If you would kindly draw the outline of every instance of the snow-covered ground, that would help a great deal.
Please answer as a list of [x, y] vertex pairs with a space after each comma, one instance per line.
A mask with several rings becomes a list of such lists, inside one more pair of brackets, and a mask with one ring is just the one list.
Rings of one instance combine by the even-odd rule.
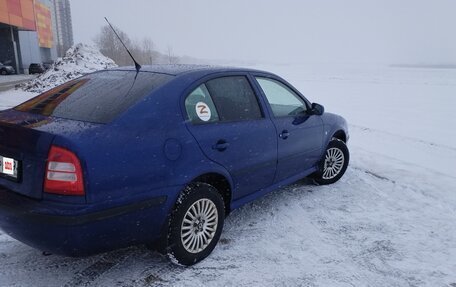
[[[351, 163], [345, 176], [336, 184], [329, 186], [316, 186], [304, 181], [270, 194], [232, 213], [226, 221], [226, 225], [218, 246], [210, 257], [193, 267], [185, 268], [174, 266], [158, 254], [152, 253], [142, 246], [125, 249], [82, 259], [46, 256], [0, 232], [0, 286], [447, 286], [456, 287], [456, 135], [454, 109], [456, 105], [456, 70], [394, 68], [365, 66], [277, 65], [255, 67], [276, 72], [294, 84], [311, 100], [325, 105], [327, 111], [344, 115], [350, 123], [351, 135], [349, 146], [351, 153]], [[0, 107], [6, 107], [22, 101], [27, 96], [18, 92], [2, 92], [0, 96]]]
[[32, 79], [32, 78], [36, 76], [33, 75], [7, 75], [3, 76], [0, 76], [0, 84], [2, 84], [11, 82], [15, 82]]

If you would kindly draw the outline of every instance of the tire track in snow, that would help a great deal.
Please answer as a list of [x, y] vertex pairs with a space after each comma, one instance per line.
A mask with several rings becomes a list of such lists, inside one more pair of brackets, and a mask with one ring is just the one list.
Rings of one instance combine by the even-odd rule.
[[450, 150], [456, 153], [456, 148], [451, 146], [440, 144], [433, 142], [420, 139], [417, 138], [400, 135], [386, 131], [378, 129], [371, 128], [359, 125], [354, 124], [350, 124], [349, 127], [367, 132], [383, 134], [389, 136], [402, 139], [408, 141], [412, 142], [426, 145], [431, 147], [435, 147]]
[[[381, 156], [385, 159], [392, 160], [403, 163], [404, 164], [426, 170], [430, 172], [434, 173], [437, 175], [447, 177], [452, 179], [456, 179], [456, 176], [451, 174], [445, 173], [440, 170], [437, 170], [428, 166], [423, 165], [418, 163], [396, 157], [382, 153], [366, 149], [366, 146], [352, 145], [351, 146], [356, 148], [357, 150], [377, 156]], [[448, 170], [453, 173], [456, 171], [452, 170]], [[366, 171], [372, 172], [373, 171], [365, 169], [367, 170]], [[455, 159], [456, 157], [456, 152], [454, 155]], [[378, 175], [377, 173], [373, 172], [374, 173]]]
[[79, 272], [69, 281], [62, 286], [69, 287], [92, 286], [94, 282], [101, 276], [122, 262], [128, 257], [132, 254], [132, 248], [127, 248], [103, 254], [99, 260], [92, 264], [88, 267]]
[[[372, 274], [367, 278], [363, 278], [367, 285], [378, 286], [417, 286], [423, 283], [411, 273], [405, 272], [391, 263], [402, 261], [405, 256], [392, 235], [398, 227], [387, 219], [395, 214], [397, 207], [394, 198], [390, 198], [391, 193], [401, 188], [399, 184], [390, 179], [356, 167], [351, 170], [350, 180], [354, 180], [350, 185], [362, 186], [366, 190], [366, 194], [359, 194], [360, 190], [348, 193], [338, 205], [345, 208], [338, 208], [332, 216], [322, 215], [321, 220], [331, 223], [319, 227], [320, 231], [327, 234], [327, 238], [337, 244], [344, 260], [348, 265], [357, 266], [354, 268], [366, 277], [366, 272]], [[330, 210], [333, 203], [329, 202], [322, 203], [324, 209]], [[331, 187], [323, 187], [326, 189]]]
[[394, 184], [396, 183], [396, 181], [389, 178], [385, 176], [380, 175], [375, 172], [355, 166], [350, 167], [355, 170], [357, 170], [374, 177], [378, 179], [390, 182]]

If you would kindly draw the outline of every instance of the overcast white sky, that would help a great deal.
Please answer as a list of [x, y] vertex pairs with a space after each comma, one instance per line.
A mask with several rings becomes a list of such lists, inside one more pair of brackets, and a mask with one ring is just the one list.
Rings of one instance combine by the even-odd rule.
[[185, 55], [206, 59], [230, 59], [247, 61], [283, 63], [292, 62], [334, 62], [411, 63], [456, 63], [456, 0], [279, 0], [134, 0], [71, 0], [73, 23], [75, 42], [91, 42], [105, 23], [103, 17], [107, 16], [113, 24], [129, 34], [131, 38], [140, 39], [147, 36], [153, 40], [159, 50], [165, 51], [169, 44], [177, 55]]

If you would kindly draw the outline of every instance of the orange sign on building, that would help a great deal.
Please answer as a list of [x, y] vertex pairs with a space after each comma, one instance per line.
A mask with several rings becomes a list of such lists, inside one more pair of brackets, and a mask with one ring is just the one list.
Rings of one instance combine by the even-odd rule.
[[52, 21], [51, 11], [49, 7], [37, 1], [35, 3], [35, 13], [37, 30], [38, 34], [39, 44], [40, 47], [48, 48], [52, 48], [53, 44]]
[[49, 48], [53, 47], [52, 18], [51, 11], [49, 7], [37, 1], [31, 0], [0, 0], [0, 23], [3, 23], [18, 27], [25, 30], [38, 31], [39, 47]]
[[4, 23], [21, 28], [27, 30], [36, 30], [36, 23], [34, 9], [34, 0], [0, 0], [0, 22]]

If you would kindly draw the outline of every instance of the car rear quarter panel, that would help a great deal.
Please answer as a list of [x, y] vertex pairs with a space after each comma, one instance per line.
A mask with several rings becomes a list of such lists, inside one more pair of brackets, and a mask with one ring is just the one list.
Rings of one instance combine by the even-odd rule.
[[[126, 201], [157, 196], [167, 195], [169, 201], [174, 202], [185, 185], [200, 175], [212, 172], [218, 173], [230, 179], [224, 168], [206, 158], [192, 136], [185, 127], [184, 119], [179, 108], [179, 95], [186, 85], [185, 81], [178, 81], [169, 83], [157, 90], [130, 109], [118, 119], [93, 135], [88, 134], [79, 140], [78, 149], [87, 171], [86, 178], [88, 190], [87, 197], [87, 202], [118, 201], [120, 197]], [[174, 194], [163, 194], [171, 186], [177, 187]]]

